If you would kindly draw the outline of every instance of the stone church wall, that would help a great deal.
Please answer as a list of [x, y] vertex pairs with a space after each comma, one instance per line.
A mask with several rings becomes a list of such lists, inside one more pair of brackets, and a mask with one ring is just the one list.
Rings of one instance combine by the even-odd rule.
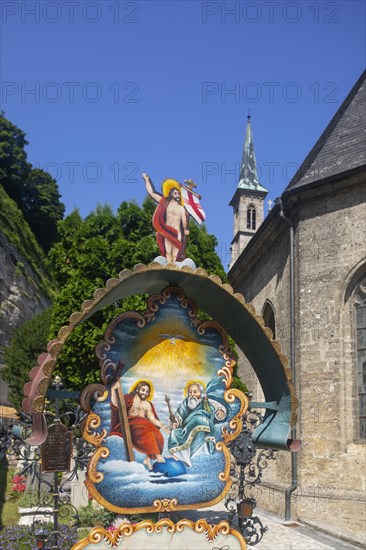
[[356, 443], [357, 421], [354, 405], [356, 386], [350, 304], [345, 303], [345, 294], [349, 277], [365, 260], [366, 227], [365, 190], [364, 186], [345, 187], [342, 193], [330, 194], [304, 205], [300, 210], [297, 263], [298, 275], [298, 301], [297, 324], [299, 346], [297, 352], [298, 372], [298, 394], [301, 401], [300, 427], [303, 444], [300, 459], [300, 484], [303, 495], [312, 494], [317, 505], [308, 506], [309, 498], [298, 498], [297, 509], [298, 517], [322, 527], [334, 525], [339, 534], [350, 532], [357, 536], [364, 535], [365, 518], [366, 444]]
[[[299, 487], [292, 497], [291, 508], [293, 517], [358, 543], [364, 540], [366, 479], [366, 445], [357, 441], [357, 419], [355, 413], [356, 385], [354, 365], [354, 344], [350, 298], [345, 304], [346, 289], [356, 270], [360, 271], [365, 260], [366, 227], [365, 186], [344, 186], [342, 191], [323, 189], [322, 193], [297, 203], [290, 216], [295, 223], [295, 281], [297, 394], [301, 403], [298, 425], [299, 435], [302, 440], [302, 448], [298, 455], [298, 471]], [[261, 314], [266, 300], [270, 300], [275, 313], [276, 337], [286, 355], [290, 356], [289, 327], [289, 229], [279, 218], [269, 239], [262, 239], [260, 253], [247, 264], [243, 271], [243, 277], [235, 287]], [[280, 452], [265, 472], [263, 485], [258, 505], [284, 516], [284, 491], [291, 483], [290, 453]], [[253, 393], [253, 399], [260, 399], [259, 385], [251, 368], [243, 357], [240, 369], [241, 375]]]

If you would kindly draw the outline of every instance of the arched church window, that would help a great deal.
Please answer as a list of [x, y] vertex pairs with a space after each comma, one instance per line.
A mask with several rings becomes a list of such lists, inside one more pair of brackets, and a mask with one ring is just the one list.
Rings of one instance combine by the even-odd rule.
[[354, 332], [356, 360], [357, 390], [357, 396], [359, 431], [359, 438], [366, 440], [366, 278], [365, 276], [356, 287], [353, 300], [354, 310]]
[[263, 310], [262, 316], [267, 327], [270, 328], [273, 334], [273, 338], [277, 337], [276, 336], [275, 317], [273, 308], [269, 301], [266, 301]]
[[250, 204], [247, 209], [247, 229], [255, 230], [256, 228], [256, 209], [254, 205], [252, 204]]

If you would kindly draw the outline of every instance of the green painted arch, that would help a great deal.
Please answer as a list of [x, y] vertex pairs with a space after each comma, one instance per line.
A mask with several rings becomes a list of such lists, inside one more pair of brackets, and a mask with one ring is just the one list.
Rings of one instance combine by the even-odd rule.
[[[186, 295], [197, 303], [198, 307], [219, 323], [232, 338], [250, 362], [258, 378], [264, 393], [267, 408], [264, 422], [254, 434], [254, 439], [258, 446], [289, 450], [289, 437], [291, 426], [295, 421], [297, 403], [290, 380], [292, 375], [287, 367], [287, 359], [281, 352], [279, 344], [273, 340], [271, 330], [264, 326], [263, 318], [255, 314], [254, 308], [250, 304], [246, 304], [242, 295], [235, 294], [231, 286], [223, 283], [217, 275], [210, 276], [202, 269], [193, 270], [187, 267], [180, 269], [171, 264], [164, 266], [153, 262], [148, 266], [138, 264], [133, 271], [125, 270], [121, 272], [118, 279], [108, 279], [106, 288], [96, 290], [93, 299], [84, 302], [81, 311], [71, 315], [70, 324], [59, 331], [59, 338], [49, 344], [49, 355], [38, 362], [40, 371], [44, 371], [49, 380], [63, 345], [75, 327], [91, 317], [94, 313], [115, 302], [133, 295], [146, 293], [150, 295], [159, 293], [167, 286], [179, 286]], [[35, 409], [40, 413], [43, 409], [46, 383], [44, 375], [41, 391], [36, 387], [43, 375], [38, 372], [25, 393], [28, 397], [22, 405], [28, 413]]]

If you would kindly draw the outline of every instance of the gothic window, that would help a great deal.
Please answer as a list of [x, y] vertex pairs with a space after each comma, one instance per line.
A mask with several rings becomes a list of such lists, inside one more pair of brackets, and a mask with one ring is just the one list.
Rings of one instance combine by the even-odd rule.
[[357, 387], [356, 390], [358, 410], [359, 436], [360, 439], [366, 439], [366, 277], [356, 287], [354, 295], [354, 332], [356, 360]]
[[247, 229], [255, 230], [256, 228], [256, 209], [254, 205], [252, 204], [250, 204], [247, 209]]
[[262, 316], [267, 327], [270, 328], [273, 334], [273, 338], [277, 337], [276, 336], [275, 320], [274, 311], [272, 306], [269, 301], [266, 301], [263, 310]]

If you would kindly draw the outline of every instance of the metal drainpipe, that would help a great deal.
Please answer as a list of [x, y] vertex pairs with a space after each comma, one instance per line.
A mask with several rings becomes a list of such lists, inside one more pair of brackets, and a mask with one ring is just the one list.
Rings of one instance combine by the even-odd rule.
[[[280, 217], [288, 224], [290, 231], [290, 364], [292, 375], [292, 380], [296, 390], [296, 377], [295, 354], [295, 293], [294, 270], [294, 227], [293, 223], [284, 213], [282, 199], [278, 198], [276, 201], [280, 208]], [[288, 521], [291, 519], [291, 495], [296, 490], [298, 485], [297, 472], [297, 452], [291, 452], [291, 471], [292, 475], [291, 480], [291, 484], [285, 491], [285, 520]], [[291, 436], [292, 440], [296, 440], [296, 427], [291, 428]]]

